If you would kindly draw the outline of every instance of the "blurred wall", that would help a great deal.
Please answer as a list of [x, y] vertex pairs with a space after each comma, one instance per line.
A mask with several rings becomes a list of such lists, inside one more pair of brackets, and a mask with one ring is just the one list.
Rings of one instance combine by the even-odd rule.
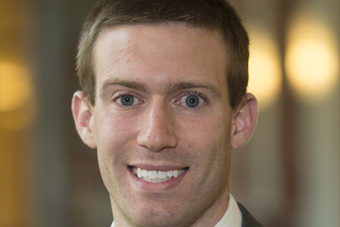
[[[339, 227], [339, 41], [339, 2], [335, 0], [230, 0], [241, 16], [249, 32], [251, 40], [250, 83], [249, 88], [259, 99], [260, 111], [256, 131], [250, 142], [241, 150], [233, 151], [230, 190], [237, 200], [241, 202], [266, 226], [315, 227], [324, 226]], [[94, 4], [95, 0], [84, 0], [80, 2], [75, 0], [1, 0], [0, 7], [0, 226], [6, 227], [39, 226], [109, 226], [112, 220], [109, 197], [100, 178], [95, 151], [84, 146], [75, 131], [70, 109], [72, 93], [79, 89], [75, 69], [75, 60], [77, 41], [81, 26], [89, 10]]]

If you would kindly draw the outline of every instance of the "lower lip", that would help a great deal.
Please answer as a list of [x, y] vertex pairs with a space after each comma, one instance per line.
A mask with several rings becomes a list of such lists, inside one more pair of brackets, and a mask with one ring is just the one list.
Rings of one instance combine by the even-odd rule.
[[155, 192], [153, 193], [169, 191], [175, 188], [180, 185], [180, 184], [184, 178], [188, 171], [188, 170], [183, 173], [177, 177], [176, 178], [172, 178], [164, 182], [160, 183], [154, 183], [148, 182], [138, 178], [132, 171], [128, 168], [130, 175], [135, 184], [140, 190], [148, 192]]

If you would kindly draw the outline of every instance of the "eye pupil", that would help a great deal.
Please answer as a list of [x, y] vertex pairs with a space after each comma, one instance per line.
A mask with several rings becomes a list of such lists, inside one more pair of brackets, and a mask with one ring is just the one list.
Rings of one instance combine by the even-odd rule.
[[191, 108], [194, 108], [198, 106], [199, 104], [199, 98], [197, 96], [193, 95], [189, 95], [189, 97], [188, 95], [185, 101], [187, 106]]
[[134, 102], [134, 97], [129, 95], [126, 95], [121, 97], [121, 101], [122, 105], [129, 106], [131, 106]]

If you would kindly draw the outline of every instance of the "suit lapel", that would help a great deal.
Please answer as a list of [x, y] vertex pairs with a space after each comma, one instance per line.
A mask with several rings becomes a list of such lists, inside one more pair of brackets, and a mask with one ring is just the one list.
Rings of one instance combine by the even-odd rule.
[[246, 209], [242, 204], [238, 203], [238, 206], [241, 212], [242, 216], [242, 227], [262, 227], [264, 226], [260, 224]]

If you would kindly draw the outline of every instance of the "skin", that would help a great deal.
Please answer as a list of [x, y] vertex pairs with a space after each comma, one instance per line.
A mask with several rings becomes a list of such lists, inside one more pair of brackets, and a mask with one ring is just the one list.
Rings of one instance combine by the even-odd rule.
[[[82, 92], [76, 92], [73, 99], [73, 113], [79, 135], [88, 146], [97, 148], [99, 165], [104, 184], [109, 192], [116, 226], [214, 226], [226, 211], [228, 204], [228, 188], [231, 150], [239, 148], [248, 140], [255, 126], [257, 109], [256, 100], [251, 94], [246, 94], [239, 107], [233, 109], [229, 106], [225, 74], [226, 70], [226, 55], [223, 40], [218, 32], [209, 32], [203, 29], [191, 27], [181, 24], [172, 25], [132, 25], [106, 29], [100, 32], [95, 45], [96, 89], [96, 105], [91, 106]], [[130, 170], [131, 165], [149, 170], [158, 170], [184, 169], [188, 170], [179, 177], [163, 183], [155, 184], [140, 180]], [[200, 99], [198, 106], [193, 108], [187, 106], [185, 101], [190, 94]], [[120, 97], [134, 97], [133, 105], [125, 106]]]

